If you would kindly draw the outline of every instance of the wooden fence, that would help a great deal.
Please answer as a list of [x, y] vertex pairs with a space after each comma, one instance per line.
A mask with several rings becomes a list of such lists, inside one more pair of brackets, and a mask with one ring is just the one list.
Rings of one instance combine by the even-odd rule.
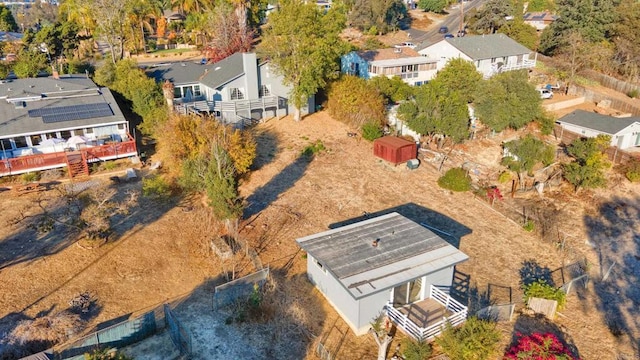
[[595, 71], [591, 70], [585, 70], [580, 73], [591, 79], [597, 81], [601, 85], [608, 88], [624, 94], [628, 94], [634, 91], [640, 92], [640, 85], [635, 84], [623, 81], [607, 75], [599, 73]]
[[558, 303], [554, 300], [542, 299], [543, 298], [530, 297], [527, 304], [530, 309], [537, 313], [544, 314], [548, 319], [554, 319], [557, 308]]
[[610, 107], [623, 113], [629, 113], [640, 116], [640, 106], [634, 105], [631, 99], [627, 101], [617, 98], [613, 98], [608, 96], [584, 87], [577, 85], [571, 85], [569, 88], [569, 94], [577, 96], [584, 97], [585, 101], [589, 102], [598, 103], [604, 100], [609, 100], [611, 103]]

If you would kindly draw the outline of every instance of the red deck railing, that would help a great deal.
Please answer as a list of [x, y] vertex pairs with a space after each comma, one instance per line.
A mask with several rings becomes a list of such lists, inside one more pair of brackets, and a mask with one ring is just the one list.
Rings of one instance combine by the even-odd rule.
[[[67, 165], [66, 156], [66, 152], [56, 152], [54, 153], [49, 153], [23, 156], [0, 160], [0, 176], [15, 174], [51, 168], [63, 167]], [[83, 152], [88, 162], [95, 162], [129, 156], [136, 153], [136, 145], [134, 140], [131, 139], [126, 141], [78, 149], [78, 151]]]

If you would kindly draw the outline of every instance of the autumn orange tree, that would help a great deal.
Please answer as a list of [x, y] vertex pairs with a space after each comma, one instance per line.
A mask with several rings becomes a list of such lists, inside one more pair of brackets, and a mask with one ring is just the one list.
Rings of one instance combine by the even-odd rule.
[[165, 162], [168, 175], [175, 180], [180, 187], [186, 191], [202, 192], [206, 193], [211, 207], [218, 220], [230, 220], [237, 219], [241, 216], [243, 209], [243, 202], [238, 192], [238, 182], [242, 175], [247, 174], [256, 155], [256, 144], [251, 134], [246, 131], [241, 131], [222, 124], [213, 118], [193, 115], [173, 115], [163, 125], [157, 136], [159, 154]]

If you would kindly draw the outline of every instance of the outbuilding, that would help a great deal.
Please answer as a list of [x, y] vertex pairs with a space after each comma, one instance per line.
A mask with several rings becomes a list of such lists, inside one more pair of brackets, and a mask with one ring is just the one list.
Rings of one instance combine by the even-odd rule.
[[307, 252], [307, 273], [310, 281], [314, 284], [357, 335], [365, 334], [374, 318], [383, 313], [404, 332], [418, 340], [427, 340], [439, 335], [447, 321], [454, 326], [466, 321], [467, 308], [439, 289], [451, 289], [455, 265], [467, 260], [468, 256], [425, 227], [395, 212], [298, 239], [299, 246]]
[[599, 135], [609, 135], [611, 138], [610, 146], [614, 146], [622, 150], [634, 147], [640, 146], [640, 117], [635, 117], [617, 118], [612, 116], [599, 114], [582, 110], [576, 110], [560, 118], [557, 122], [563, 129], [579, 134], [584, 137], [595, 137]]
[[417, 154], [417, 146], [415, 142], [394, 136], [387, 136], [375, 140], [373, 145], [374, 147], [374, 155], [396, 165], [410, 160], [416, 158]]

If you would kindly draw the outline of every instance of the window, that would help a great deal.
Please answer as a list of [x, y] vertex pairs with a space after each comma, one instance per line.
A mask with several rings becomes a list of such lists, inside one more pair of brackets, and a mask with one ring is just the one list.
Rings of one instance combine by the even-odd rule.
[[60, 134], [61, 135], [60, 137], [66, 140], [68, 140], [72, 135], [70, 131], [61, 131]]
[[271, 96], [271, 92], [268, 86], [267, 85], [263, 85], [260, 87], [259, 94], [260, 97]]
[[182, 96], [182, 92], [180, 87], [174, 87], [174, 98], [181, 98]]
[[42, 137], [39, 135], [31, 135], [30, 138], [32, 146], [36, 146], [39, 145], [42, 140]]
[[3, 139], [1, 140], [0, 141], [0, 150], [8, 150], [12, 149], [12, 145], [10, 139]]
[[15, 138], [14, 139], [15, 147], [17, 148], [21, 148], [28, 147], [26, 137], [17, 137]]
[[315, 259], [314, 260], [314, 261], [317, 267], [321, 270], [326, 274], [327, 272], [326, 268], [324, 267], [322, 263], [321, 263]]
[[496, 62], [497, 58], [491, 58], [491, 62], [492, 64]]
[[233, 100], [240, 100], [244, 99], [244, 95], [243, 94], [242, 89], [238, 88], [231, 88], [230, 91], [230, 99]]
[[124, 130], [125, 128], [125, 124], [121, 124], [123, 123], [117, 125], [117, 126], [119, 130]]
[[200, 86], [198, 85], [194, 85], [193, 89], [194, 95], [194, 96], [198, 97], [202, 95], [200, 88]]
[[87, 134], [93, 134], [93, 128], [86, 128], [85, 130], [84, 128], [84, 133]]

